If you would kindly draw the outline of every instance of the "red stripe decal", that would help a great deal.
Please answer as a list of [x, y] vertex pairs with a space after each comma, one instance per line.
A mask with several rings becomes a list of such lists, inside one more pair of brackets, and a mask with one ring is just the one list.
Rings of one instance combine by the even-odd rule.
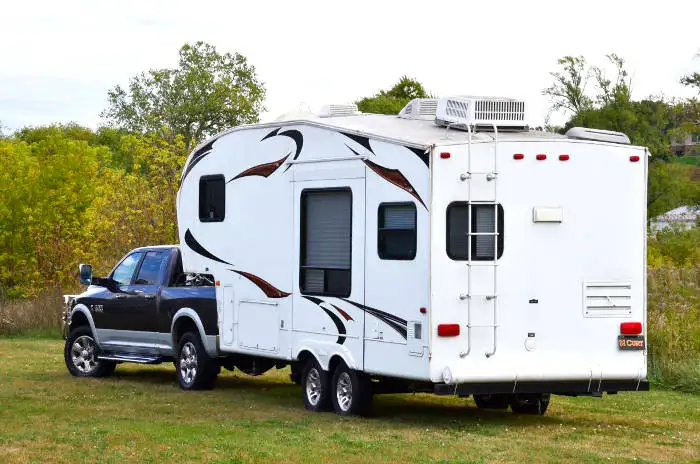
[[292, 294], [290, 293], [284, 292], [278, 289], [263, 279], [255, 275], [243, 271], [231, 270], [234, 272], [248, 279], [249, 280], [264, 292], [265, 295], [270, 298], [283, 298]]

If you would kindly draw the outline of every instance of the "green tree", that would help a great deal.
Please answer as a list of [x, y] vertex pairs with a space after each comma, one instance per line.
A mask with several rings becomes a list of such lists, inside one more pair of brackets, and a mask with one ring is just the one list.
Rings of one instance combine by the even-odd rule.
[[141, 73], [130, 80], [128, 89], [124, 89], [118, 85], [108, 92], [109, 107], [100, 114], [112, 126], [136, 133], [157, 133], [163, 136], [169, 136], [171, 143], [178, 134], [183, 137], [186, 153], [203, 138], [229, 127], [257, 122], [263, 107], [265, 92], [263, 83], [259, 81], [254, 68], [245, 57], [237, 53], [218, 53], [214, 46], [198, 41], [195, 45], [186, 44], [179, 50], [179, 63], [177, 68], [159, 69]]
[[381, 90], [375, 95], [371, 97], [366, 97], [356, 102], [359, 110], [366, 113], [383, 114], [398, 114], [409, 101], [416, 98], [430, 98], [422, 84], [417, 81], [406, 76], [402, 76], [396, 84], [390, 90]]
[[576, 57], [570, 56], [566, 56], [558, 59], [558, 65], [562, 67], [562, 70], [550, 73], [554, 81], [552, 85], [542, 91], [543, 95], [550, 97], [551, 103], [551, 111], [567, 110], [575, 115], [584, 110], [591, 108], [593, 104], [592, 99], [586, 95], [586, 88], [590, 75], [590, 71], [587, 67], [585, 58], [582, 56]]

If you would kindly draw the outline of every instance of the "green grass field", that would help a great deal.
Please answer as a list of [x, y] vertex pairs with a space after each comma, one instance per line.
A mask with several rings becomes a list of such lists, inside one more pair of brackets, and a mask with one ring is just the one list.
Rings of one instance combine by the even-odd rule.
[[151, 366], [120, 365], [112, 377], [104, 379], [76, 379], [67, 374], [62, 357], [62, 340], [16, 338], [0, 340], [0, 462], [13, 462], [353, 462], [698, 462], [700, 458], [700, 396], [661, 391], [624, 393], [599, 399], [554, 397], [545, 417], [517, 416], [507, 412], [477, 410], [471, 400], [427, 395], [389, 395], [376, 397], [372, 418], [345, 418], [332, 413], [313, 414], [303, 409], [300, 388], [288, 382], [288, 371], [274, 371], [257, 379], [225, 371], [215, 390], [207, 392], [183, 392], [177, 387], [173, 365]]

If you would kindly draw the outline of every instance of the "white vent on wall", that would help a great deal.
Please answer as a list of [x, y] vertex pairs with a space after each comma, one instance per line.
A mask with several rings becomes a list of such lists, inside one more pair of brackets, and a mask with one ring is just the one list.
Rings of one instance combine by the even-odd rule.
[[458, 128], [477, 127], [487, 129], [495, 126], [500, 129], [523, 130], [527, 129], [526, 112], [526, 105], [524, 101], [501, 97], [488, 97], [457, 96], [443, 98], [438, 101], [435, 122], [440, 125]]
[[400, 112], [398, 116], [405, 119], [411, 119], [432, 120], [435, 118], [439, 100], [432, 98], [418, 98], [410, 101]]
[[329, 104], [321, 107], [318, 116], [324, 118], [328, 117], [345, 116], [355, 115], [360, 114], [357, 105], [353, 104]]
[[631, 282], [609, 281], [585, 281], [583, 284], [583, 308], [585, 317], [606, 317], [630, 315], [632, 312], [631, 302], [632, 298]]

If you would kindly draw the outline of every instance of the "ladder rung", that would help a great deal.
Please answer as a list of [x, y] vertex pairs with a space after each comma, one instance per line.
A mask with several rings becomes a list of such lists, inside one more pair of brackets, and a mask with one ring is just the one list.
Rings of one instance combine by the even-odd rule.
[[466, 262], [467, 266], [474, 267], [498, 267], [499, 265], [498, 263], [492, 262], [485, 262], [481, 263], [473, 262]]
[[496, 328], [499, 326], [497, 325], [475, 325], [467, 324], [466, 326], [469, 328]]
[[466, 235], [471, 236], [496, 236], [501, 235], [497, 232], [468, 232], [470, 233], [465, 233]]
[[473, 172], [467, 171], [466, 173], [469, 175], [488, 175], [493, 174], [498, 175], [499, 173], [498, 171], [480, 172]]
[[467, 294], [466, 296], [467, 298], [480, 297], [484, 297], [487, 299], [494, 299], [498, 296], [497, 295], [489, 294]]

